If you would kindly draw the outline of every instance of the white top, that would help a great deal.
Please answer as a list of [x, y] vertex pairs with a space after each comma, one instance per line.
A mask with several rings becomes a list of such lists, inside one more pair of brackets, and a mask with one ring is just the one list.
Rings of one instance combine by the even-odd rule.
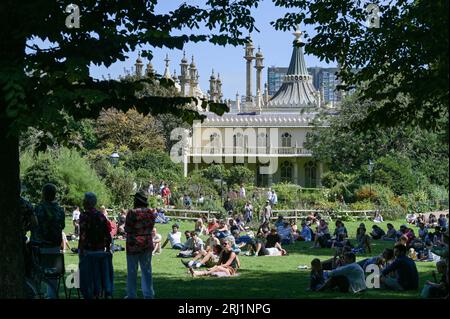
[[181, 239], [182, 233], [178, 231], [179, 232], [175, 232], [177, 233], [170, 232], [167, 237], [172, 247], [173, 246], [176, 244], [181, 244]]
[[155, 234], [157, 235], [153, 236], [153, 242], [158, 242], [159, 240], [159, 243], [162, 239], [162, 236], [159, 234]]
[[79, 220], [80, 216], [80, 211], [78, 210], [74, 210], [73, 212], [73, 216], [72, 220], [75, 221]]
[[246, 191], [244, 187], [241, 187], [240, 190], [240, 198], [245, 198], [246, 196]]
[[361, 266], [359, 266], [356, 262], [350, 264], [339, 267], [334, 270], [330, 272], [330, 276], [345, 276], [348, 280], [350, 285], [349, 289], [355, 293], [366, 289], [365, 276], [364, 272]]

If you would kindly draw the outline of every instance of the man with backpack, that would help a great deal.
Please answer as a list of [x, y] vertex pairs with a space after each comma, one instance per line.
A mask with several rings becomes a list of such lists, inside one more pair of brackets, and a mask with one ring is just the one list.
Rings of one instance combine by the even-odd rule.
[[84, 210], [81, 214], [79, 224], [80, 230], [80, 234], [78, 250], [80, 258], [80, 289], [85, 299], [97, 297], [103, 292], [106, 297], [112, 295], [113, 277], [111, 246], [112, 241], [111, 232], [111, 225], [105, 215], [96, 209], [97, 201], [96, 194], [89, 192], [85, 194], [83, 204]]
[[[45, 184], [42, 190], [42, 201], [35, 208], [34, 213], [37, 220], [37, 226], [32, 229], [31, 236], [31, 241], [39, 243], [41, 254], [56, 254], [60, 253], [62, 238], [62, 231], [65, 226], [65, 216], [63, 208], [55, 201], [57, 190], [55, 184]], [[47, 298], [54, 299], [58, 298], [57, 285], [57, 279], [50, 279], [47, 289]]]

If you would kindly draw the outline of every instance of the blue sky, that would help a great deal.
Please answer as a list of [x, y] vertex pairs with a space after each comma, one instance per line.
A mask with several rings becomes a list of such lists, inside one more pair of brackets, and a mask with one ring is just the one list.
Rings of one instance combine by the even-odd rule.
[[[222, 79], [224, 98], [235, 99], [236, 93], [245, 94], [245, 60], [243, 59], [244, 51], [243, 47], [224, 46], [218, 46], [208, 43], [188, 43], [185, 47], [186, 54], [190, 61], [193, 54], [200, 74], [199, 82], [203, 91], [207, 91], [209, 84], [208, 80], [213, 68], [216, 74], [220, 73]], [[264, 55], [264, 63], [266, 67], [263, 71], [263, 84], [267, 79], [267, 66], [288, 66], [292, 50], [292, 42], [294, 38], [291, 32], [276, 31], [269, 23], [285, 14], [286, 9], [275, 7], [271, 0], [263, 0], [257, 8], [252, 11], [256, 26], [261, 31], [252, 33], [252, 38], [256, 49], [259, 45]], [[152, 62], [153, 66], [161, 75], [164, 71], [165, 59], [166, 52], [169, 56], [171, 74], [175, 68], [179, 76], [180, 70], [179, 64], [183, 54], [181, 50], [173, 50], [154, 48], [153, 52], [154, 56]], [[96, 78], [107, 77], [109, 73], [112, 78], [116, 78], [124, 73], [124, 68], [131, 69], [137, 57], [137, 51], [130, 54], [128, 60], [124, 62], [118, 62], [107, 68], [103, 66], [91, 66], [91, 75]], [[176, 8], [185, 1], [177, 0], [162, 0], [155, 9], [161, 13], [167, 13], [171, 10]], [[313, 56], [305, 56], [307, 66], [331, 66]], [[306, 29], [310, 36], [314, 33], [312, 29]], [[189, 1], [190, 5], [203, 1]]]

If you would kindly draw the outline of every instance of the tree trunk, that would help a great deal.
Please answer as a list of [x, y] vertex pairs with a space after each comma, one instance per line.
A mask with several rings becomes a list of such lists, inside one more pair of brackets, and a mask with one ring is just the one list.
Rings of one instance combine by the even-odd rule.
[[0, 118], [0, 143], [1, 147], [0, 182], [0, 299], [9, 298], [23, 298], [24, 264], [22, 239], [22, 219], [19, 210], [19, 148], [17, 137], [8, 135], [9, 122], [3, 118]]

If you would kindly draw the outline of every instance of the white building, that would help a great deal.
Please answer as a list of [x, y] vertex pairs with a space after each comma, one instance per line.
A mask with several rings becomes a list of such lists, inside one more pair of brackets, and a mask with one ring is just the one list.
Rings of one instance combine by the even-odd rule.
[[[244, 164], [256, 172], [256, 185], [267, 186], [277, 182], [291, 182], [306, 187], [319, 187], [321, 176], [325, 169], [324, 165], [313, 158], [311, 152], [304, 147], [307, 133], [311, 131], [313, 127], [311, 122], [317, 114], [322, 104], [320, 95], [314, 87], [306, 66], [301, 38], [302, 33], [298, 30], [294, 32], [295, 38], [292, 55], [288, 70], [281, 87], [273, 97], [269, 97], [267, 87], [263, 91], [262, 84], [263, 55], [260, 50], [255, 54], [251, 38], [245, 47], [246, 73], [246, 94], [243, 100], [238, 93], [234, 102], [228, 102], [231, 112], [219, 116], [210, 112], [203, 112], [207, 117], [203, 123], [194, 125], [189, 147], [185, 149], [184, 158], [185, 175], [192, 170], [202, 168], [213, 163], [222, 163], [226, 166]], [[255, 60], [256, 78], [256, 91], [253, 95], [252, 66]], [[216, 95], [214, 100], [221, 100], [221, 94]], [[214, 92], [215, 87], [211, 85], [210, 92]]]

